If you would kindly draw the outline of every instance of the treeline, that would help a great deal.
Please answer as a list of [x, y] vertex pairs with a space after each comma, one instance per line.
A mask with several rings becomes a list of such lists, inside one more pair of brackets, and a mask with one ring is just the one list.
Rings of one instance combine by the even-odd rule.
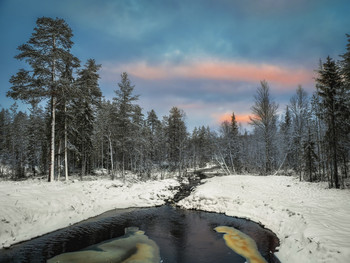
[[[139, 96], [134, 94], [134, 88], [126, 72], [122, 73], [114, 97], [110, 100], [104, 100], [98, 84], [100, 66], [91, 58], [81, 67], [79, 59], [70, 53], [72, 32], [63, 19], [38, 18], [33, 34], [27, 43], [18, 47], [19, 53], [15, 58], [26, 61], [29, 69], [22, 69], [10, 79], [11, 88], [7, 95], [12, 98], [22, 100], [30, 105], [29, 113], [19, 112], [15, 103], [10, 109], [2, 109], [0, 113], [0, 175], [18, 179], [39, 175], [48, 175], [48, 180], [52, 181], [61, 177], [68, 179], [69, 174], [79, 173], [82, 179], [86, 174], [93, 174], [96, 169], [105, 170], [112, 178], [121, 177], [125, 179], [127, 170], [138, 174], [140, 178], [150, 178], [152, 173], [158, 171], [169, 171], [183, 176], [189, 168], [198, 168], [210, 163], [219, 164], [226, 173], [290, 174], [297, 173], [301, 180], [315, 181], [327, 180], [331, 187], [341, 187], [349, 174], [350, 136], [350, 35], [346, 51], [339, 62], [328, 57], [317, 71], [316, 88], [314, 94], [307, 94], [303, 87], [298, 87], [281, 117], [277, 115], [278, 105], [271, 98], [269, 85], [264, 80], [257, 90], [252, 111], [251, 124], [254, 130], [249, 133], [240, 129], [233, 112], [230, 121], [224, 121], [218, 131], [211, 130], [207, 127], [196, 127], [191, 133], [187, 130], [184, 111], [174, 106], [167, 115], [159, 118], [154, 110], [144, 113], [138, 103]], [[46, 107], [40, 106], [42, 101], [47, 102]]]

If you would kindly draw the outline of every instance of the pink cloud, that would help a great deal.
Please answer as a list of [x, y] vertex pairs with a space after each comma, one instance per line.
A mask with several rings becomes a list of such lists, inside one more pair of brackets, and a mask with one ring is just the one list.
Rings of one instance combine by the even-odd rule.
[[[231, 119], [232, 113], [225, 112], [227, 113], [215, 113], [211, 114], [211, 116], [215, 121], [215, 123], [220, 125], [222, 122], [226, 121], [231, 122]], [[235, 112], [236, 121], [239, 123], [246, 124], [248, 124], [250, 121], [249, 116], [250, 118], [250, 115], [246, 113], [237, 113]]]
[[[249, 114], [235, 114], [236, 120], [237, 122], [241, 122], [248, 123], [250, 121], [249, 116]], [[232, 114], [230, 113], [225, 113], [218, 116], [218, 120], [220, 123], [226, 121], [231, 122], [231, 118]]]
[[[250, 120], [250, 115], [248, 114], [235, 114], [235, 118], [237, 122], [242, 123], [248, 123]], [[226, 113], [219, 115], [217, 118], [217, 120], [221, 123], [225, 121], [231, 122], [231, 119], [232, 113]]]
[[169, 63], [164, 63], [156, 65], [151, 65], [145, 62], [140, 62], [121, 65], [117, 67], [107, 67], [107, 72], [120, 72], [125, 71], [134, 76], [142, 79], [153, 80], [159, 80], [180, 78], [201, 79], [228, 80], [231, 81], [239, 81], [256, 83], [265, 80], [271, 83], [280, 85], [295, 86], [299, 84], [305, 85], [313, 82], [313, 73], [311, 70], [303, 68], [291, 68], [283, 66], [268, 64], [240, 63], [236, 62], [202, 60], [179, 65], [173, 65]]

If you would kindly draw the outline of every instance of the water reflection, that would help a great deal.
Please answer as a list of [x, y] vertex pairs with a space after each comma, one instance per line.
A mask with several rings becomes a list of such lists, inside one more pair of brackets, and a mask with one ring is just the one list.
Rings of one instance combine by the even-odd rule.
[[0, 250], [0, 262], [44, 262], [48, 259], [62, 253], [77, 251], [92, 245], [111, 239], [123, 236], [125, 227], [136, 226], [141, 230], [145, 231], [146, 235], [159, 246], [161, 261], [171, 263], [180, 262], [184, 263], [207, 262], [245, 262], [244, 258], [226, 246], [221, 234], [214, 231], [215, 227], [222, 225], [231, 226], [248, 235], [256, 242], [259, 251], [268, 262], [277, 262], [269, 251], [274, 251], [278, 244], [278, 239], [273, 233], [261, 227], [256, 223], [242, 219], [230, 217], [220, 214], [192, 211], [179, 209], [168, 206], [151, 208], [118, 210], [108, 212], [100, 216], [27, 242], [15, 246], [7, 250]]
[[224, 233], [223, 237], [227, 246], [231, 248], [232, 250], [246, 258], [250, 263], [267, 263], [265, 259], [261, 255], [258, 250], [255, 241], [247, 235], [240, 231], [232, 227], [223, 226], [219, 226], [214, 229], [219, 233]]
[[136, 262], [145, 263], [160, 263], [160, 258], [159, 249], [156, 243], [148, 238], [145, 234], [136, 227], [129, 227], [125, 229], [125, 235], [119, 238], [113, 239], [91, 246], [79, 251], [61, 254], [50, 259], [46, 262], [51, 263], [59, 262], [62, 263], [66, 262], [85, 263], [100, 263], [104, 262], [125, 263], [138, 263]]

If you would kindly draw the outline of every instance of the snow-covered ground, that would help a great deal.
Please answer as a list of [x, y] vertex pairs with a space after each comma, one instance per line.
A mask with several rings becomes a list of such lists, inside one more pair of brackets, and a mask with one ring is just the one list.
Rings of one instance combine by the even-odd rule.
[[[209, 178], [187, 198], [179, 202], [182, 207], [224, 213], [231, 216], [236, 216], [250, 219], [261, 223], [277, 234], [281, 242], [280, 250], [277, 254], [282, 263], [291, 263], [350, 262], [350, 190], [327, 189], [327, 183], [315, 183], [299, 182], [297, 178], [281, 176], [259, 176], [235, 175]], [[117, 180], [102, 179], [95, 181], [77, 181], [47, 183], [39, 180], [29, 180], [21, 182], [0, 182], [0, 247], [4, 247], [72, 224], [115, 208], [138, 207], [146, 207], [163, 204], [165, 200], [174, 195], [172, 187], [179, 184], [175, 179], [169, 179], [156, 181], [129, 183], [123, 184]]]
[[124, 185], [118, 180], [112, 181], [108, 178], [94, 181], [83, 181], [55, 182], [49, 183], [45, 181], [35, 180], [30, 180], [18, 182], [14, 182], [4, 181], [0, 182], [0, 248], [56, 230], [116, 208], [139, 207], [148, 207], [163, 204], [165, 200], [173, 196], [176, 191], [170, 189], [179, 184], [175, 179], [170, 179], [155, 181], [128, 183]]
[[299, 182], [296, 177], [276, 176], [257, 176], [235, 175], [233, 176], [216, 177], [206, 180], [205, 184], [201, 185], [187, 198], [178, 203], [183, 207], [189, 209], [196, 209], [224, 213], [230, 216], [235, 216], [249, 219], [261, 223], [276, 233], [281, 242], [279, 252], [275, 254], [284, 263], [300, 263], [316, 263], [327, 262], [331, 263], [350, 262], [350, 190], [327, 189], [327, 183], [315, 183]]

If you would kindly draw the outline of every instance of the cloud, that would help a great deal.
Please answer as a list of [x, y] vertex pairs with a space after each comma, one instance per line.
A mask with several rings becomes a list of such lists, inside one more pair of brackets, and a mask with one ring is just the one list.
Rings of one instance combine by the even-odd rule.
[[[231, 122], [231, 120], [232, 112], [230, 113], [226, 113], [217, 115], [216, 113], [214, 116], [216, 118], [217, 123], [221, 123], [225, 121]], [[235, 114], [235, 118], [238, 123], [242, 123], [247, 124], [250, 122], [250, 115], [248, 114]]]
[[104, 63], [103, 71], [101, 75], [107, 79], [111, 76], [124, 71], [128, 72], [131, 76], [146, 80], [185, 79], [196, 79], [223, 80], [243, 82], [258, 83], [263, 79], [271, 83], [296, 87], [299, 84], [306, 85], [313, 82], [313, 73], [310, 69], [302, 68], [291, 68], [283, 66], [268, 64], [253, 63], [229, 61], [209, 60], [202, 60], [200, 61], [194, 61], [177, 64], [166, 62], [151, 65], [144, 61], [128, 63], [126, 64], [114, 65], [110, 63]]

